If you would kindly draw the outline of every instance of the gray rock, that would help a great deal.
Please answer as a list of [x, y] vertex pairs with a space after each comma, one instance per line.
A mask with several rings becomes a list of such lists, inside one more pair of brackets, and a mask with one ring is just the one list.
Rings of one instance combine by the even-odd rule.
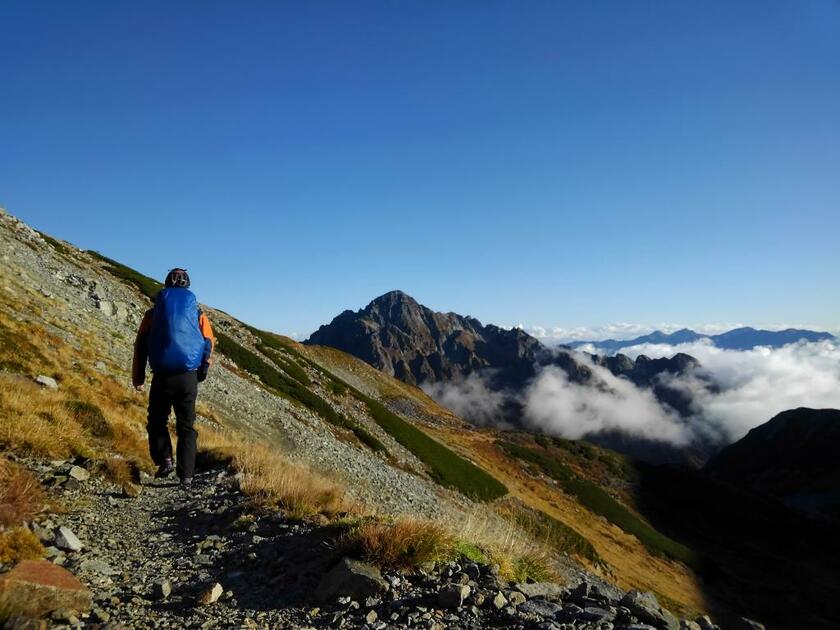
[[357, 600], [364, 600], [365, 598], [378, 595], [388, 590], [388, 584], [382, 577], [380, 571], [376, 568], [360, 561], [345, 557], [335, 567], [325, 574], [316, 590], [316, 597], [321, 601], [331, 601], [341, 596], [349, 596]]
[[44, 388], [52, 390], [58, 390], [59, 388], [57, 381], [53, 378], [43, 375], [37, 375], [34, 380], [37, 384]]
[[508, 594], [507, 598], [509, 603], [514, 606], [517, 606], [526, 602], [528, 598], [522, 593], [518, 591], [513, 591]]
[[740, 617], [730, 626], [732, 630], [765, 630], [765, 626], [760, 623], [745, 617]]
[[80, 565], [81, 570], [107, 576], [116, 575], [118, 571], [103, 561], [95, 559], [89, 559], [83, 561]]
[[172, 590], [171, 584], [169, 580], [162, 580], [154, 583], [153, 586], [153, 596], [157, 599], [166, 599], [171, 594]]
[[508, 601], [504, 594], [500, 591], [498, 591], [492, 600], [492, 604], [496, 609], [500, 610], [507, 606]]
[[518, 608], [519, 614], [531, 614], [552, 619], [556, 617], [562, 610], [561, 606], [553, 602], [536, 599], [521, 604]]
[[450, 584], [441, 588], [438, 594], [438, 604], [443, 608], [457, 608], [463, 605], [464, 601], [471, 593], [471, 588], [465, 584]]
[[79, 466], [74, 465], [70, 469], [68, 475], [72, 478], [78, 481], [87, 481], [90, 477], [90, 473], [85, 469]]
[[712, 621], [707, 615], [699, 616], [695, 621], [698, 626], [699, 626], [700, 630], [719, 630], [719, 627], [715, 624]]
[[700, 626], [697, 622], [685, 619], [680, 621], [680, 630], [702, 630]]
[[62, 550], [75, 552], [82, 551], [83, 546], [73, 531], [66, 527], [59, 527], [55, 535], [55, 546]]
[[580, 619], [593, 623], [601, 623], [609, 621], [615, 617], [614, 613], [607, 609], [596, 607], [586, 607], [580, 615], [579, 614]]
[[537, 583], [517, 583], [515, 588], [529, 598], [541, 598], [550, 599], [559, 598], [563, 590], [558, 584], [547, 582], [541, 582]]
[[211, 587], [204, 591], [199, 598], [199, 604], [204, 605], [208, 605], [217, 602], [224, 592], [222, 585], [218, 583], [214, 583]]
[[679, 622], [670, 612], [660, 606], [655, 596], [651, 593], [631, 590], [621, 600], [620, 604], [630, 610], [632, 614], [642, 622], [652, 625], [661, 630], [679, 630]]

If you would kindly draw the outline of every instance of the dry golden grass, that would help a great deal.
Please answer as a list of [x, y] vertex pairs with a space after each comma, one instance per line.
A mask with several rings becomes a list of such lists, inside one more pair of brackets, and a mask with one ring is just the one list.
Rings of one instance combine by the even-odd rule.
[[352, 511], [356, 508], [347, 498], [343, 489], [336, 483], [313, 471], [303, 463], [295, 461], [262, 444], [244, 441], [241, 436], [227, 435], [206, 429], [202, 432], [201, 449], [205, 456], [221, 461], [229, 461], [233, 469], [241, 475], [240, 488], [251, 500], [252, 504], [259, 507], [277, 507], [283, 510], [289, 518], [302, 519], [319, 515], [331, 517]]
[[607, 566], [603, 567], [584, 562], [588, 569], [613, 581], [624, 590], [635, 589], [651, 591], [674, 603], [674, 612], [689, 616], [699, 611], [709, 610], [709, 604], [704, 595], [696, 575], [683, 564], [651, 555], [636, 538], [582, 507], [574, 498], [565, 494], [548, 482], [529, 475], [516, 462], [505, 456], [495, 445], [495, 436], [492, 431], [455, 432], [441, 428], [432, 428], [430, 432], [449, 443], [458, 443], [473, 459], [507, 486], [512, 496], [566, 524], [582, 534], [589, 540]]
[[364, 520], [341, 538], [340, 545], [346, 553], [363, 558], [382, 568], [407, 569], [429, 562], [434, 562], [452, 558], [455, 554], [456, 537], [442, 525], [432, 521], [402, 518], [392, 522], [369, 519]]
[[22, 527], [17, 527], [4, 532], [0, 532], [0, 564], [15, 564], [22, 560], [42, 558], [45, 550], [36, 536], [29, 529]]
[[32, 474], [20, 467], [10, 462], [0, 460], [0, 528], [18, 525], [29, 520], [42, 509], [45, 503], [46, 497], [38, 481]]
[[121, 486], [127, 483], [137, 483], [139, 480], [139, 467], [135, 462], [121, 457], [113, 457], [106, 459], [103, 463], [103, 470], [106, 476], [116, 484]]

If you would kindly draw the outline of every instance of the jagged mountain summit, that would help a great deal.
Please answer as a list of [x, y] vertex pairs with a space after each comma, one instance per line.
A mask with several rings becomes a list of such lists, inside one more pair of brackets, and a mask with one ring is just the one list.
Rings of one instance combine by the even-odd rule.
[[441, 381], [464, 376], [484, 368], [496, 368], [512, 373], [527, 371], [545, 349], [540, 342], [520, 329], [504, 329], [494, 325], [483, 325], [477, 318], [450, 313], [436, 312], [418, 303], [415, 299], [396, 289], [377, 298], [359, 311], [346, 310], [312, 334], [306, 343], [331, 346], [352, 354], [388, 374], [412, 384]]
[[[653, 359], [643, 355], [634, 360], [625, 355], [601, 356], [586, 354], [566, 348], [549, 348], [522, 330], [482, 324], [477, 318], [451, 313], [435, 312], [402, 291], [391, 291], [375, 299], [359, 311], [346, 310], [311, 335], [306, 344], [331, 346], [355, 356], [384, 372], [408, 383], [426, 386], [437, 384], [458, 384], [471, 375], [479, 377], [501, 402], [497, 405], [482, 406], [481, 417], [467, 417], [478, 423], [524, 426], [522, 401], [527, 389], [543, 369], [554, 368], [561, 369], [569, 383], [586, 387], [609, 389], [596, 369], [605, 368], [614, 376], [628, 380], [638, 387], [650, 390], [662, 405], [684, 417], [691, 415], [691, 399], [687, 392], [670, 386], [667, 376], [678, 376], [698, 369], [699, 362], [687, 354], [678, 354], [673, 357]], [[587, 434], [587, 439], [653, 461], [675, 461], [699, 463], [711, 452], [711, 444], [698, 445], [700, 450], [675, 449], [662, 442], [614, 433]], [[428, 391], [444, 400], [437, 388], [431, 387]]]
[[766, 330], [749, 327], [742, 327], [714, 335], [702, 334], [686, 328], [670, 333], [666, 333], [657, 330], [649, 334], [626, 340], [609, 339], [597, 341], [576, 341], [564, 345], [571, 348], [579, 348], [592, 345], [599, 353], [612, 354], [630, 347], [647, 344], [658, 344], [677, 345], [704, 340], [721, 349], [738, 350], [749, 350], [759, 346], [777, 348], [804, 340], [810, 342], [836, 339], [831, 333], [802, 329]]

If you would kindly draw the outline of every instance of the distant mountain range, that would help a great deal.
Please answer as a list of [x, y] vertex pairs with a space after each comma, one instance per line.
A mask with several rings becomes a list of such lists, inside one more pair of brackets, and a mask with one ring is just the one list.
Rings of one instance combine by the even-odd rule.
[[[651, 359], [643, 355], [634, 360], [624, 355], [608, 356], [586, 355], [568, 348], [549, 348], [520, 329], [506, 329], [493, 325], [484, 325], [473, 317], [432, 311], [401, 291], [392, 291], [375, 299], [359, 311], [346, 310], [318, 330], [304, 343], [331, 346], [355, 356], [386, 373], [411, 384], [454, 383], [476, 373], [480, 375], [489, 388], [504, 398], [495, 418], [467, 418], [467, 419], [521, 426], [523, 409], [521, 403], [523, 393], [541, 369], [551, 366], [562, 369], [571, 383], [603, 389], [609, 387], [596, 374], [589, 362], [607, 369], [614, 375], [628, 379], [639, 387], [649, 389], [660, 402], [687, 417], [691, 403], [685, 392], [668, 386], [661, 376], [665, 374], [680, 375], [699, 366], [697, 360], [683, 353], [670, 358]], [[588, 435], [586, 439], [641, 457], [656, 461], [698, 461], [704, 454], [679, 452], [661, 443], [613, 434]]]
[[613, 354], [634, 346], [646, 344], [661, 344], [676, 345], [695, 342], [699, 340], [708, 340], [713, 345], [719, 348], [734, 350], [749, 350], [759, 346], [766, 346], [777, 348], [803, 340], [811, 342], [836, 339], [831, 333], [791, 328], [777, 331], [757, 329], [750, 327], [741, 327], [716, 335], [701, 334], [686, 328], [670, 333], [655, 331], [649, 334], [626, 340], [609, 339], [598, 341], [576, 341], [564, 345], [571, 348], [578, 348], [591, 345], [600, 353]]

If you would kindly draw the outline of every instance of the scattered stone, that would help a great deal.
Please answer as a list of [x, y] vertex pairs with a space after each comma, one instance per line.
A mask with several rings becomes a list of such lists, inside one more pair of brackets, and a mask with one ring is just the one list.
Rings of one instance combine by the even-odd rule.
[[509, 603], [513, 606], [517, 606], [524, 603], [528, 600], [525, 595], [518, 591], [512, 591], [507, 597]]
[[153, 594], [156, 599], [166, 599], [171, 594], [172, 590], [172, 586], [170, 580], [162, 580], [154, 583], [153, 586]]
[[371, 610], [365, 615], [365, 620], [368, 624], [372, 624], [376, 622], [378, 618], [378, 614], [375, 610]]
[[629, 609], [632, 614], [638, 618], [641, 622], [650, 624], [663, 630], [679, 630], [679, 621], [669, 612], [660, 606], [654, 594], [647, 592], [642, 592], [635, 590], [631, 590], [621, 600], [621, 605]]
[[719, 630], [718, 626], [711, 621], [710, 617], [705, 615], [698, 617], [695, 621], [701, 630]]
[[744, 617], [740, 617], [730, 626], [732, 630], [765, 630], [765, 626], [762, 624], [753, 620]]
[[39, 617], [62, 608], [83, 612], [88, 611], [92, 603], [92, 594], [79, 580], [68, 571], [45, 560], [23, 560], [9, 572], [0, 575], [0, 598], [18, 613], [33, 617]]
[[37, 375], [34, 380], [37, 384], [44, 388], [55, 391], [59, 389], [59, 385], [55, 379], [44, 375]]
[[322, 601], [332, 601], [341, 596], [349, 596], [356, 600], [360, 600], [386, 592], [389, 587], [378, 569], [360, 561], [345, 557], [335, 567], [325, 574], [316, 590], [316, 597]]
[[697, 622], [685, 619], [680, 621], [680, 630], [701, 630], [701, 626]]
[[59, 527], [55, 535], [55, 546], [66, 551], [77, 552], [81, 551], [83, 547], [82, 544], [72, 530], [63, 526]]
[[563, 590], [558, 584], [547, 582], [539, 582], [535, 583], [517, 583], [515, 588], [529, 598], [539, 598], [550, 599], [559, 598]]
[[464, 601], [471, 593], [471, 588], [465, 584], [449, 584], [440, 589], [438, 596], [438, 604], [443, 608], [457, 608], [463, 605]]
[[498, 591], [492, 600], [492, 605], [498, 610], [502, 609], [508, 605], [508, 601], [504, 594], [500, 591]]
[[95, 559], [89, 559], [83, 561], [80, 565], [80, 570], [107, 576], [115, 575], [119, 572], [103, 561]]
[[199, 599], [199, 604], [204, 605], [209, 605], [217, 602], [224, 592], [224, 589], [221, 584], [215, 583], [208, 589], [202, 593]]
[[561, 606], [553, 602], [537, 599], [533, 599], [525, 602], [518, 607], [519, 614], [534, 614], [542, 617], [553, 618], [563, 610]]
[[85, 469], [79, 466], [74, 465], [70, 469], [68, 474], [71, 478], [81, 482], [86, 481], [90, 478], [90, 473]]

